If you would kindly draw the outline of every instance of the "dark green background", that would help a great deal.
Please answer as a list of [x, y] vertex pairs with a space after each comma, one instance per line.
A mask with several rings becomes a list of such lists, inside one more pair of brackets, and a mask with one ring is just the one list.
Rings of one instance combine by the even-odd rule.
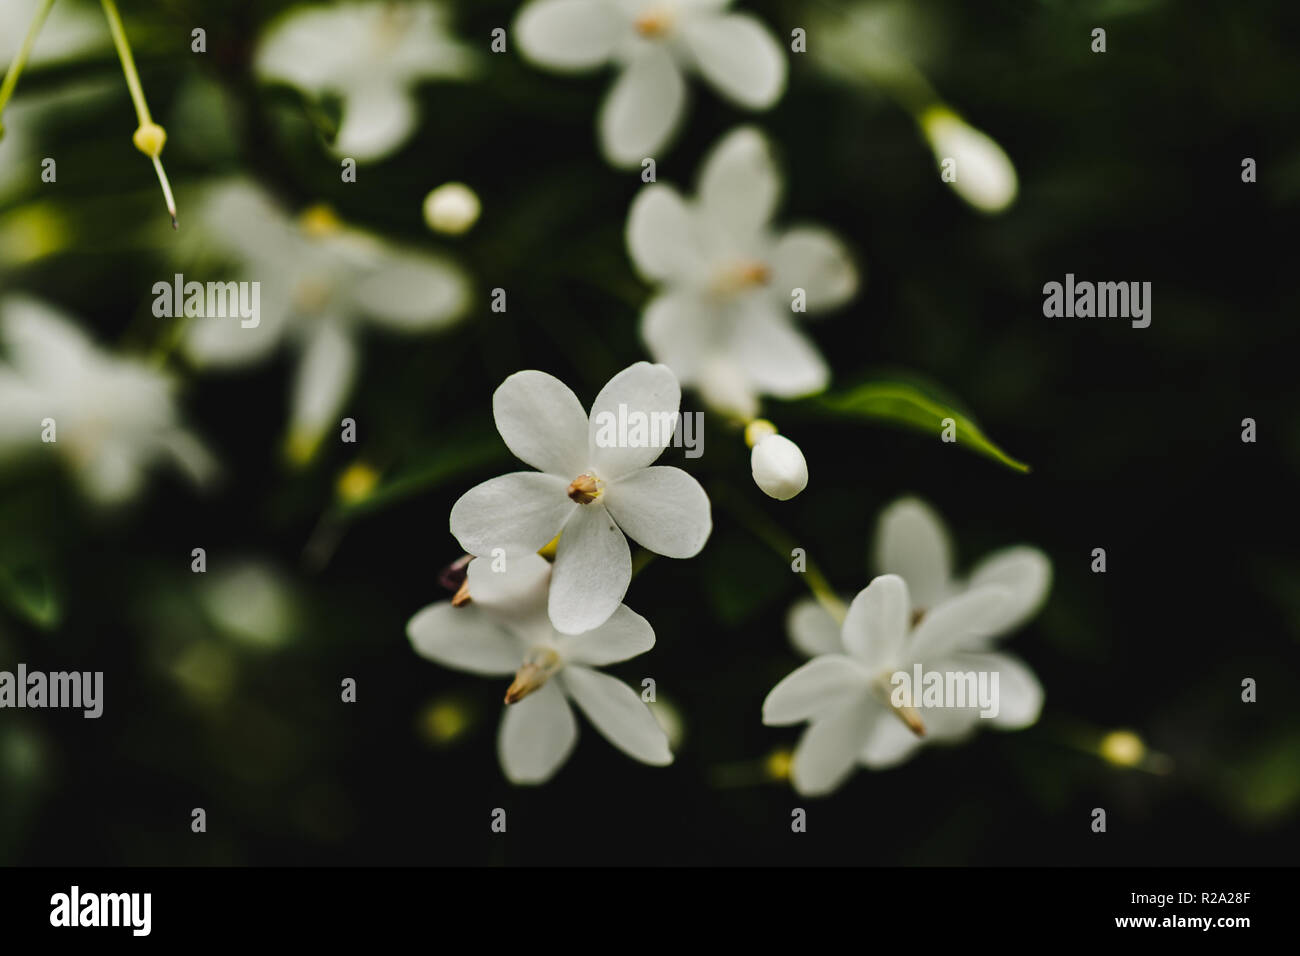
[[[868, 281], [854, 304], [811, 325], [840, 387], [898, 369], [938, 382], [1033, 472], [1025, 477], [928, 436], [821, 418], [799, 403], [767, 409], [808, 456], [809, 490], [783, 505], [755, 489], [740, 440], [711, 421], [703, 458], [686, 464], [714, 493], [715, 534], [698, 560], [656, 560], [634, 581], [626, 601], [655, 625], [657, 649], [612, 671], [634, 682], [651, 675], [685, 718], [687, 737], [674, 767], [652, 770], [621, 756], [585, 723], [573, 758], [544, 789], [512, 789], [497, 767], [494, 744], [501, 686], [419, 660], [403, 636], [406, 619], [442, 594], [435, 575], [459, 553], [446, 525], [451, 503], [473, 483], [513, 466], [491, 427], [491, 390], [517, 368], [541, 368], [567, 381], [586, 403], [614, 371], [642, 358], [635, 321], [646, 295], [623, 250], [624, 215], [641, 182], [598, 159], [593, 117], [610, 75], [551, 76], [508, 56], [488, 57], [480, 82], [422, 86], [423, 126], [404, 148], [345, 187], [294, 92], [254, 85], [247, 64], [258, 29], [282, 3], [122, 3], [152, 107], [171, 135], [165, 159], [184, 206], [184, 189], [220, 172], [249, 171], [294, 204], [327, 200], [354, 222], [460, 256], [476, 278], [478, 306], [450, 334], [410, 340], [371, 335], [349, 413], [359, 422], [362, 454], [393, 477], [430, 470], [444, 480], [352, 518], [324, 568], [305, 566], [301, 554], [356, 448], [330, 445], [307, 473], [289, 472], [278, 459], [291, 363], [286, 355], [242, 374], [192, 379], [184, 406], [230, 473], [224, 491], [209, 499], [162, 475], [138, 505], [107, 518], [87, 510], [61, 474], [29, 470], [0, 474], [0, 559], [53, 582], [63, 620], [47, 632], [0, 608], [0, 667], [104, 669], [107, 714], [95, 722], [67, 712], [0, 712], [0, 861], [15, 863], [1294, 863], [1300, 800], [1300, 589], [1292, 499], [1300, 447], [1295, 381], [1295, 215], [1300, 189], [1295, 4], [927, 2], [933, 49], [921, 68], [947, 100], [1006, 147], [1022, 179], [1018, 205], [997, 219], [974, 214], [941, 184], [911, 118], [871, 88], [827, 81], [808, 58], [793, 57], [789, 92], [769, 114], [743, 115], [697, 83], [684, 135], [658, 163], [659, 179], [692, 187], [700, 156], [735, 123], [754, 118], [776, 141], [789, 179], [781, 219], [824, 221], [853, 245]], [[960, 749], [929, 749], [896, 771], [859, 773], [830, 799], [805, 800], [780, 783], [720, 786], [720, 776], [797, 738], [758, 719], [763, 696], [795, 664], [782, 619], [803, 585], [723, 504], [758, 510], [786, 530], [846, 593], [862, 588], [876, 513], [902, 492], [922, 493], [952, 524], [963, 568], [999, 545], [1030, 542], [1050, 553], [1057, 577], [1047, 609], [1009, 644], [1038, 672], [1048, 695], [1041, 723], [1019, 734], [984, 733]], [[0, 215], [33, 201], [53, 202], [77, 227], [71, 247], [18, 269], [0, 262], [2, 288], [38, 293], [86, 319], [101, 340], [143, 350], [162, 332], [148, 309], [172, 239], [149, 165], [129, 145], [134, 119], [124, 85], [112, 109], [71, 109], [40, 131], [41, 154], [59, 157], [58, 187], [36, 184]], [[195, 607], [189, 552], [201, 545], [212, 568], [246, 554], [269, 556], [288, 573], [305, 609], [296, 638], [281, 650], [248, 651], [207, 628]], [[1153, 282], [1153, 324], [1043, 318], [1040, 288], [1065, 276]], [[484, 200], [483, 220], [463, 241], [432, 238], [418, 213], [426, 191], [448, 179], [467, 180]], [[1076, 746], [1113, 727], [1131, 727], [1174, 763], [1165, 777], [1112, 767]], [[165, 661], [198, 644], [233, 667], [230, 696], [205, 703], [169, 677]], [[431, 748], [415, 729], [421, 707], [451, 693], [478, 716], [456, 746]], [[457, 33], [486, 49], [491, 28], [510, 25], [514, 2], [457, 4]], [[113, 57], [26, 74], [18, 96], [86, 77], [122, 78]], [[752, 2], [781, 37], [823, 4]], [[221, 111], [185, 116], [180, 92], [198, 77], [218, 85]], [[486, 290], [508, 288], [509, 313], [489, 313]], [[508, 809], [509, 835], [489, 833], [491, 808]], [[808, 834], [789, 833], [793, 806], [809, 808]], [[209, 53], [188, 52], [192, 27], [208, 29]], [[359, 703], [339, 703], [341, 678], [358, 679]], [[190, 808], [207, 809], [209, 833], [189, 833]], [[1088, 52], [1092, 27], [1108, 29], [1108, 53]], [[1093, 547], [1108, 549], [1108, 573], [1088, 572]], [[1109, 832], [1089, 831], [1091, 808], [1108, 809]], [[1239, 702], [1245, 676], [1259, 680], [1259, 703]], [[1258, 160], [1259, 183], [1240, 182], [1242, 157]], [[1238, 440], [1244, 416], [1258, 420], [1258, 444]]]

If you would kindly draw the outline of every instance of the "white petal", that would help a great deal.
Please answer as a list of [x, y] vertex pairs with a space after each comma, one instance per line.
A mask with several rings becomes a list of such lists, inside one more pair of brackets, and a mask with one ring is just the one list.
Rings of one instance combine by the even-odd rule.
[[586, 414], [574, 393], [559, 379], [540, 371], [528, 370], [511, 374], [493, 394], [493, 413], [497, 428], [506, 444], [517, 458], [540, 470], [566, 479], [566, 484], [585, 472], [588, 467], [588, 422]]
[[577, 505], [566, 496], [567, 483], [562, 479], [538, 472], [515, 472], [486, 481], [469, 490], [453, 506], [450, 517], [450, 530], [467, 553], [487, 557], [498, 547], [508, 553], [535, 552], [547, 544], [559, 531]]
[[625, 534], [645, 548], [666, 557], [689, 558], [698, 554], [707, 540], [712, 528], [710, 503], [707, 494], [696, 479], [681, 469], [669, 466], [654, 466], [633, 473], [607, 486], [604, 497], [606, 507]]
[[631, 579], [631, 556], [627, 540], [603, 506], [594, 503], [580, 506], [564, 526], [553, 567], [547, 611], [556, 630], [566, 634], [582, 634], [606, 622], [621, 603]]
[[763, 723], [769, 725], [784, 725], [811, 719], [816, 721], [832, 713], [854, 706], [858, 700], [869, 696], [871, 675], [854, 659], [842, 654], [826, 654], [810, 660], [782, 679], [767, 695], [762, 708]]
[[708, 215], [720, 222], [737, 238], [750, 237], [770, 221], [780, 197], [781, 187], [780, 178], [766, 138], [755, 127], [743, 126], [728, 134], [714, 146], [704, 161], [698, 185], [699, 202]]
[[872, 673], [896, 667], [905, 662], [904, 647], [910, 624], [911, 604], [907, 586], [903, 579], [895, 575], [883, 575], [876, 578], [853, 599], [846, 616], [843, 631], [843, 643], [850, 653]]
[[716, 17], [700, 17], [687, 22], [683, 30], [685, 40], [695, 59], [698, 69], [716, 89], [739, 105], [752, 109], [764, 109], [775, 103], [785, 89], [787, 66], [785, 53], [769, 30], [755, 18], [746, 14], [730, 14]]
[[811, 313], [833, 308], [849, 300], [857, 292], [858, 276], [853, 261], [844, 245], [830, 232], [821, 228], [803, 227], [789, 230], [780, 238], [771, 257], [774, 271], [771, 287], [788, 300], [796, 288], [802, 288], [806, 295], [806, 309]]
[[350, 91], [343, 103], [343, 112], [333, 150], [341, 156], [355, 159], [360, 162], [372, 161], [382, 158], [395, 149], [410, 135], [417, 122], [417, 109], [409, 94], [400, 86], [385, 82], [376, 82]]
[[372, 321], [396, 331], [421, 331], [448, 326], [463, 315], [469, 303], [469, 283], [460, 269], [448, 262], [430, 255], [387, 251], [380, 266], [359, 278], [351, 291], [351, 298]]
[[799, 600], [789, 611], [786, 624], [791, 644], [804, 655], [810, 657], [827, 654], [843, 654], [844, 648], [841, 638], [841, 626], [819, 601], [810, 596]]
[[145, 476], [141, 462], [128, 445], [120, 441], [101, 441], [93, 457], [75, 471], [76, 477], [87, 494], [101, 504], [110, 505], [121, 503], [135, 496], [143, 487]]
[[635, 166], [645, 158], [654, 156], [669, 140], [674, 133], [684, 111], [686, 88], [681, 72], [670, 51], [664, 47], [657, 45], [636, 57], [627, 65], [602, 104], [598, 121], [604, 154], [611, 163], [618, 166]]
[[865, 744], [860, 754], [860, 760], [866, 766], [873, 769], [886, 769], [905, 762], [923, 745], [925, 738], [919, 737], [906, 727], [900, 719], [881, 708], [879, 715], [871, 727]]
[[965, 669], [998, 673], [998, 714], [986, 720], [999, 728], [1018, 729], [1030, 726], [1038, 720], [1044, 701], [1044, 689], [1034, 673], [1024, 661], [1012, 655], [1003, 653], [963, 654], [958, 658]]
[[945, 160], [952, 159], [955, 178], [949, 184], [965, 201], [982, 212], [999, 213], [1014, 203], [1018, 190], [1018, 178], [1010, 158], [997, 142], [950, 111], [940, 108], [928, 111], [920, 121], [941, 169]]
[[988, 556], [972, 570], [969, 580], [970, 587], [997, 585], [1005, 587], [1011, 592], [1011, 600], [1004, 606], [1005, 619], [994, 625], [994, 634], [1006, 633], [1018, 627], [1036, 614], [1045, 602], [1051, 584], [1052, 570], [1050, 559], [1040, 550], [1026, 546], [1017, 546], [998, 551]]
[[629, 253], [636, 267], [645, 279], [660, 280], [689, 275], [698, 265], [700, 254], [691, 210], [676, 190], [667, 185], [651, 184], [640, 190], [629, 211], [626, 227], [626, 240]]
[[613, 745], [641, 762], [658, 766], [669, 765], [673, 760], [666, 734], [650, 710], [637, 693], [621, 681], [608, 675], [580, 666], [567, 666], [560, 676], [568, 693], [600, 733]]
[[326, 321], [314, 331], [300, 360], [293, 389], [291, 424], [294, 432], [310, 438], [313, 444], [328, 429], [337, 424], [335, 420], [349, 393], [356, 370], [357, 352], [351, 338], [338, 323]]
[[[587, 457], [598, 478], [609, 482], [654, 463], [671, 441], [680, 405], [680, 385], [671, 370], [663, 365], [638, 362], [615, 375], [599, 393], [591, 408]], [[636, 423], [628, 417], [634, 413], [647, 424], [644, 436], [636, 434], [632, 426]], [[627, 436], [622, 436], [617, 426], [620, 421], [628, 421]]]
[[498, 754], [501, 765], [508, 779], [515, 784], [541, 784], [550, 779], [569, 757], [577, 738], [576, 720], [562, 690], [553, 679], [517, 703], [506, 707], [498, 737]]
[[934, 510], [918, 499], [904, 498], [889, 505], [880, 515], [875, 536], [874, 563], [877, 573], [897, 574], [906, 580], [914, 607], [923, 609], [934, 608], [947, 597], [950, 589], [952, 559], [950, 542], [942, 520]]
[[415, 650], [422, 656], [450, 668], [490, 676], [513, 674], [522, 663], [522, 648], [514, 638], [491, 619], [488, 614], [472, 605], [456, 608], [448, 600], [425, 607], [409, 620], [406, 633]]
[[[545, 609], [551, 571], [551, 563], [534, 552], [503, 556], [498, 559], [491, 557], [474, 558], [467, 566], [468, 588], [474, 607], [485, 608], [497, 616], [516, 621], [526, 620], [538, 614], [545, 621]], [[545, 632], [542, 636], [549, 636], [549, 625]]]
[[791, 319], [766, 302], [759, 300], [751, 304], [733, 332], [733, 356], [752, 383], [760, 392], [783, 398], [795, 398], [823, 391], [829, 381], [830, 371], [815, 345], [795, 327]]
[[582, 70], [596, 67], [610, 58], [627, 28], [626, 22], [621, 20], [615, 7], [604, 0], [536, 0], [523, 6], [515, 22], [512, 33], [523, 55], [534, 63], [559, 70]]
[[991, 629], [1005, 618], [1004, 609], [1011, 596], [1007, 589], [997, 586], [988, 586], [967, 591], [926, 611], [925, 615], [913, 631], [906, 653], [911, 660], [924, 662], [941, 658], [953, 652], [978, 648], [991, 633]]
[[710, 350], [715, 347], [710, 332], [713, 318], [695, 293], [688, 292], [671, 292], [655, 296], [643, 311], [640, 331], [642, 339], [654, 359], [670, 368], [682, 384], [692, 384], [700, 380]]
[[865, 696], [857, 702], [813, 722], [804, 733], [795, 750], [791, 770], [792, 782], [798, 793], [809, 796], [820, 796], [836, 790], [850, 775], [874, 723], [878, 719], [879, 708]]
[[594, 629], [578, 635], [565, 635], [558, 638], [557, 645], [562, 657], [568, 662], [595, 667], [620, 662], [649, 651], [655, 645], [655, 636], [649, 621], [624, 605], [620, 605], [606, 622]]

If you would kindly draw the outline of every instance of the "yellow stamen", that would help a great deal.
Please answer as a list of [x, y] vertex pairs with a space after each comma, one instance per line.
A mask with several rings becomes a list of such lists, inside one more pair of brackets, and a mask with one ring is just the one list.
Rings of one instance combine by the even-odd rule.
[[556, 652], [548, 648], [538, 648], [531, 653], [517, 673], [505, 696], [505, 703], [510, 706], [542, 687], [546, 682], [561, 667], [561, 660]]
[[634, 22], [635, 30], [644, 37], [651, 39], [661, 38], [667, 34], [673, 25], [673, 16], [671, 10], [665, 7], [655, 7], [641, 14]]

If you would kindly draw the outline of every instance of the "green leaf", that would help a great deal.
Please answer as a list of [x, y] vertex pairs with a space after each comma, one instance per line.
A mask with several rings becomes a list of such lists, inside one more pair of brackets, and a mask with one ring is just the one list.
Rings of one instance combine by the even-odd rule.
[[870, 381], [842, 393], [820, 396], [812, 400], [812, 404], [839, 416], [879, 421], [933, 434], [942, 431], [944, 419], [951, 418], [956, 426], [955, 432], [957, 443], [1022, 473], [1030, 471], [1028, 465], [1011, 457], [987, 437], [975, 422], [952, 407], [910, 384], [896, 381]]
[[24, 620], [48, 631], [57, 625], [61, 617], [61, 609], [52, 581], [46, 572], [35, 566], [12, 567], [0, 564], [0, 603]]

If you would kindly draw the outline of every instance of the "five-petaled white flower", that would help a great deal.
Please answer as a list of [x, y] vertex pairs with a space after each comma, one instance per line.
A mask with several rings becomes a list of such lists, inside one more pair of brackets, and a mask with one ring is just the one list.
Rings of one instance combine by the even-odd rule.
[[621, 604], [601, 626], [575, 636], [558, 633], [547, 619], [546, 604], [551, 565], [535, 553], [509, 558], [504, 571], [493, 571], [493, 559], [474, 559], [467, 568], [469, 603], [458, 606], [447, 600], [424, 608], [408, 622], [408, 636], [419, 654], [447, 667], [484, 675], [516, 675], [506, 693], [507, 706], [498, 735], [498, 755], [505, 774], [514, 783], [537, 784], [548, 781], [565, 761], [577, 740], [577, 726], [568, 700], [575, 702], [601, 734], [618, 748], [639, 761], [659, 767], [673, 762], [667, 736], [651, 711], [630, 686], [593, 668], [629, 659], [653, 648], [656, 639], [647, 620]]
[[358, 361], [354, 327], [363, 319], [389, 330], [413, 334], [449, 326], [463, 315], [470, 301], [469, 282], [460, 268], [448, 260], [426, 252], [404, 249], [340, 222], [325, 206], [310, 207], [295, 222], [257, 187], [237, 179], [214, 188], [200, 204], [198, 242], [214, 241], [222, 254], [238, 258], [248, 279], [260, 282], [260, 318], [249, 328], [240, 318], [192, 317], [185, 333], [185, 349], [197, 365], [215, 367], [239, 365], [265, 357], [285, 338], [293, 338], [302, 352], [292, 396], [290, 450], [297, 460], [309, 459], [347, 397]]
[[[514, 455], [539, 471], [512, 473], [489, 480], [466, 492], [452, 508], [449, 529], [468, 553], [484, 557], [499, 549], [508, 555], [536, 552], [560, 534], [549, 595], [549, 616], [557, 630], [581, 634], [603, 624], [618, 607], [632, 578], [628, 536], [649, 550], [668, 557], [689, 558], [701, 551], [712, 528], [710, 502], [699, 482], [680, 468], [652, 465], [670, 441], [678, 413], [681, 392], [676, 379], [666, 366], [639, 362], [616, 374], [599, 393], [588, 417], [573, 392], [555, 377], [533, 369], [512, 374], [493, 394], [496, 428]], [[608, 425], [620, 417], [649, 423], [643, 434], [629, 430], [623, 437]]]
[[69, 318], [34, 300], [12, 296], [0, 301], [0, 339], [7, 362], [0, 362], [0, 457], [47, 449], [62, 456], [89, 497], [104, 503], [116, 503], [132, 497], [143, 485], [147, 466], [164, 460], [177, 465], [198, 483], [206, 480], [216, 468], [204, 446], [180, 426], [172, 379], [141, 361], [113, 356], [98, 349]]
[[633, 261], [645, 279], [663, 284], [642, 315], [641, 335], [654, 358], [672, 368], [683, 384], [697, 387], [707, 402], [717, 409], [750, 420], [757, 412], [760, 393], [786, 398], [820, 392], [829, 380], [829, 369], [814, 344], [796, 328], [791, 318], [796, 304], [811, 312], [833, 308], [850, 299], [857, 289], [857, 271], [841, 242], [824, 228], [804, 226], [777, 233], [770, 225], [782, 185], [766, 139], [754, 128], [741, 127], [722, 139], [703, 164], [696, 200], [688, 203], [674, 188], [660, 184], [645, 186], [633, 203], [627, 223], [627, 243]]
[[328, 92], [343, 97], [343, 113], [333, 148], [337, 154], [363, 161], [380, 159], [401, 145], [416, 127], [419, 112], [410, 90], [419, 81], [431, 78], [463, 79], [473, 74], [476, 62], [474, 53], [448, 33], [446, 7], [429, 2], [353, 2], [325, 8], [301, 8], [271, 27], [258, 48], [254, 70], [265, 79], [285, 82], [314, 97]]
[[[888, 505], [880, 514], [874, 539], [872, 564], [877, 574], [897, 574], [907, 583], [910, 599], [919, 614], [971, 589], [994, 585], [1007, 589], [1007, 599], [998, 607], [997, 616], [988, 620], [989, 637], [1003, 636], [1028, 621], [1041, 609], [1050, 589], [1052, 575], [1051, 560], [1039, 549], [1022, 544], [1000, 549], [981, 560], [964, 580], [953, 575], [953, 551], [950, 537], [941, 518], [930, 506], [915, 497], [903, 497]], [[840, 627], [820, 602], [810, 597], [802, 599], [792, 607], [786, 625], [793, 645], [807, 656], [841, 652]]]
[[982, 720], [981, 704], [964, 696], [959, 707], [951, 700], [923, 700], [919, 686], [913, 698], [898, 697], [895, 674], [938, 674], [943, 682], [960, 675], [985, 676], [997, 695], [987, 717], [994, 726], [1010, 729], [1026, 727], [1038, 720], [1044, 692], [1031, 670], [1016, 657], [990, 650], [990, 637], [1004, 616], [1010, 592], [1000, 586], [975, 587], [921, 614], [914, 608], [905, 582], [895, 574], [875, 578], [852, 602], [843, 623], [837, 648], [818, 655], [780, 681], [763, 703], [763, 722], [772, 726], [809, 722], [795, 752], [791, 769], [792, 783], [801, 794], [826, 795], [845, 781], [857, 763], [883, 769], [907, 760], [924, 741], [953, 741], [969, 735]]
[[787, 67], [784, 52], [771, 32], [750, 14], [728, 12], [731, 0], [533, 0], [521, 9], [513, 31], [525, 56], [541, 66], [564, 71], [584, 71], [612, 62], [622, 71], [601, 106], [598, 124], [602, 148], [609, 162], [628, 167], [651, 157], [671, 140], [684, 114], [687, 97], [684, 69], [698, 71], [716, 90], [740, 107], [756, 110], [771, 107], [784, 92]]

